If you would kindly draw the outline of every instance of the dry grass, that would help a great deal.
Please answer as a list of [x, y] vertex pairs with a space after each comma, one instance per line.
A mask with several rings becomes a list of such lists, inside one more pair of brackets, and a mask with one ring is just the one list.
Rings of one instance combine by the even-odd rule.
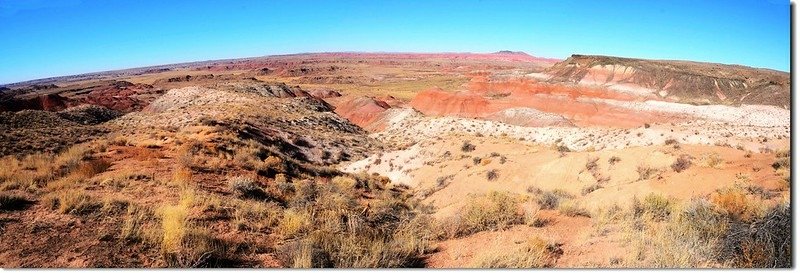
[[451, 238], [469, 235], [481, 231], [503, 229], [511, 225], [523, 223], [525, 219], [523, 215], [519, 212], [519, 199], [506, 193], [496, 192], [491, 192], [485, 195], [471, 196], [469, 199], [466, 206], [456, 215], [444, 221], [441, 228], [445, 237]]
[[743, 221], [747, 221], [757, 218], [763, 211], [763, 207], [748, 198], [746, 191], [740, 188], [729, 188], [720, 190], [711, 196], [711, 201], [731, 218]]
[[777, 152], [776, 153], [776, 159], [772, 166], [775, 170], [787, 170], [791, 168], [791, 160], [790, 158], [791, 154], [789, 150], [781, 150]]
[[643, 216], [649, 219], [660, 221], [667, 219], [671, 214], [673, 207], [673, 202], [669, 199], [661, 195], [651, 193], [644, 197], [644, 201], [640, 201], [635, 196], [631, 204], [631, 207], [635, 217], [639, 217]]
[[0, 211], [21, 210], [28, 206], [31, 202], [25, 198], [21, 196], [17, 195], [4, 193], [0, 193]]
[[555, 259], [561, 251], [558, 245], [554, 243], [549, 243], [539, 237], [534, 236], [529, 238], [522, 246], [517, 249], [505, 249], [501, 251], [493, 252], [482, 252], [473, 259], [469, 267], [476, 268], [542, 268], [551, 266]]
[[637, 166], [638, 179], [639, 181], [644, 180], [650, 179], [650, 177], [658, 172], [658, 169], [648, 166], [644, 164], [641, 164]]
[[[686, 268], [709, 267], [788, 267], [790, 263], [790, 227], [789, 206], [785, 203], [774, 206], [762, 213], [753, 213], [750, 208], [763, 206], [752, 200], [746, 199], [741, 192], [734, 190], [726, 190], [710, 200], [703, 198], [696, 198], [679, 205], [662, 197], [645, 198], [644, 202], [634, 201], [628, 211], [616, 214], [612, 221], [604, 221], [603, 225], [607, 227], [614, 221], [621, 223], [622, 231], [627, 241], [634, 249], [621, 265], [629, 267]], [[646, 217], [660, 215], [663, 217]], [[744, 218], [741, 214], [750, 215]], [[663, 214], [669, 210], [671, 214]]]
[[209, 267], [220, 266], [216, 263], [218, 258], [226, 253], [226, 245], [215, 237], [207, 230], [198, 226], [190, 221], [189, 216], [188, 199], [183, 199], [180, 204], [162, 207], [160, 211], [161, 221], [161, 238], [160, 249], [164, 259], [169, 267]]
[[55, 209], [59, 212], [65, 214], [70, 214], [81, 215], [88, 214], [97, 210], [102, 207], [102, 203], [97, 200], [97, 198], [87, 193], [83, 190], [63, 190], [51, 194], [45, 198], [46, 202], [50, 207], [51, 209]]
[[704, 155], [704, 158], [707, 166], [713, 168], [717, 168], [724, 162], [721, 156], [717, 153], [712, 153]]
[[270, 228], [275, 227], [280, 221], [283, 214], [282, 208], [273, 203], [259, 202], [246, 200], [236, 204], [233, 216], [233, 224], [240, 230], [246, 230], [256, 232], [263, 232]]
[[119, 234], [120, 239], [129, 242], [141, 242], [153, 245], [158, 245], [159, 241], [158, 235], [154, 226], [157, 219], [155, 215], [151, 210], [144, 207], [136, 206], [128, 206], [126, 216]]
[[671, 168], [676, 172], [680, 172], [689, 168], [692, 164], [692, 158], [690, 155], [686, 154], [681, 154], [676, 160], [672, 165], [671, 163]]
[[567, 200], [559, 203], [558, 208], [559, 213], [566, 216], [572, 217], [576, 217], [580, 216], [585, 217], [590, 217], [589, 211], [587, 210], [576, 201], [574, 200]]
[[278, 224], [276, 230], [278, 233], [286, 238], [293, 238], [310, 229], [312, 224], [311, 220], [311, 216], [308, 212], [300, 210], [294, 209], [290, 209], [285, 211], [284, 211], [283, 215]]
[[191, 184], [193, 176], [191, 169], [183, 167], [179, 167], [174, 169], [172, 177], [172, 182], [177, 186], [181, 188], [183, 188], [187, 187]]
[[[391, 267], [408, 267], [421, 265], [420, 256], [429, 250], [430, 236], [429, 226], [432, 220], [420, 218], [407, 199], [410, 195], [382, 189], [375, 176], [355, 176], [357, 191], [352, 188], [350, 179], [338, 178], [336, 183], [303, 182], [297, 183], [294, 196], [274, 230], [283, 237], [295, 239], [279, 248], [279, 256], [286, 266], [301, 267], [354, 267], [358, 268]], [[375, 197], [366, 208], [357, 202], [360, 192], [368, 189]]]
[[542, 191], [539, 189], [534, 188], [530, 188], [529, 191], [534, 194], [534, 200], [539, 204], [541, 209], [556, 209], [559, 205], [562, 200], [568, 199], [572, 199], [575, 197], [564, 190], [558, 189], [547, 191]]

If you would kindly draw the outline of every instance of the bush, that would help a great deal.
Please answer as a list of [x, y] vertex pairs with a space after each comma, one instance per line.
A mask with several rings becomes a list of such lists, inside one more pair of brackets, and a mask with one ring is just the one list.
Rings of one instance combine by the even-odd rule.
[[591, 217], [588, 211], [575, 201], [571, 200], [564, 202], [559, 202], [558, 209], [561, 214], [571, 217], [583, 216], [584, 217]]
[[748, 198], [744, 190], [739, 188], [730, 188], [717, 191], [713, 196], [712, 194], [711, 200], [716, 206], [724, 211], [730, 218], [742, 221], [748, 221], [755, 218], [760, 214], [761, 208], [758, 204], [748, 199]]
[[233, 192], [239, 196], [245, 198], [262, 199], [267, 196], [261, 187], [252, 179], [244, 177], [238, 176], [236, 177], [232, 177], [228, 179], [228, 183], [231, 190]]
[[771, 208], [761, 217], [755, 219], [749, 223], [735, 222], [725, 235], [722, 244], [721, 261], [733, 260], [736, 266], [750, 268], [788, 268], [792, 266], [792, 225], [791, 210], [788, 204], [780, 204]]
[[489, 170], [486, 175], [487, 176], [487, 180], [492, 181], [496, 180], [499, 176], [498, 170], [494, 169], [490, 170]]
[[777, 158], [775, 162], [771, 165], [774, 169], [778, 170], [779, 169], [789, 169], [791, 166], [791, 162], [790, 158], [786, 157], [779, 157], [781, 158]]
[[676, 160], [671, 166], [671, 167], [674, 171], [679, 173], [680, 172], [687, 169], [692, 165], [691, 156], [686, 154], [681, 154]]
[[613, 156], [611, 157], [610, 157], [608, 161], [609, 165], [615, 165], [616, 163], [621, 161], [621, 158], [617, 156]]
[[307, 212], [297, 209], [291, 209], [284, 211], [283, 216], [279, 222], [277, 228], [278, 233], [287, 238], [295, 237], [303, 232], [307, 231], [311, 226], [311, 216]]
[[582, 189], [582, 195], [586, 195], [595, 191], [599, 189], [603, 188], [599, 183], [595, 183]]
[[21, 196], [10, 194], [0, 193], [0, 211], [4, 211], [19, 210], [26, 208], [31, 202], [25, 198]]
[[562, 190], [556, 190], [548, 191], [544, 191], [539, 194], [538, 193], [536, 197], [536, 201], [540, 206], [540, 208], [545, 209], [554, 209], [559, 206], [560, 201], [563, 199], [571, 199], [575, 197], [566, 192]]
[[720, 155], [716, 153], [712, 153], [712, 154], [707, 155], [706, 160], [707, 166], [710, 167], [715, 168], [719, 166], [723, 161], [723, 160]]
[[649, 166], [645, 165], [638, 165], [637, 168], [637, 172], [639, 176], [638, 180], [640, 181], [649, 179], [652, 175], [656, 173], [658, 170]]
[[549, 267], [562, 252], [558, 244], [549, 243], [538, 237], [530, 237], [521, 248], [508, 251], [495, 252], [485, 253], [481, 254], [474, 258], [470, 266], [476, 268], [538, 268]]
[[461, 151], [464, 152], [470, 152], [475, 150], [476, 146], [467, 141], [464, 141], [461, 147]]
[[449, 220], [446, 224], [454, 225], [452, 233], [448, 237], [455, 237], [464, 236], [486, 230], [502, 229], [510, 225], [522, 223], [524, 219], [522, 215], [518, 213], [519, 200], [505, 193], [494, 192], [484, 195], [470, 197], [468, 202], [462, 211], [453, 218]]
[[585, 165], [585, 169], [590, 172], [594, 173], [597, 169], [598, 165], [597, 162], [599, 161], [599, 157], [590, 157], [592, 158], [588, 158], [586, 163]]
[[672, 208], [672, 203], [670, 200], [663, 196], [652, 193], [646, 196], [642, 204], [642, 208], [645, 214], [650, 216], [653, 220], [660, 221], [667, 219], [670, 215]]
[[81, 190], [67, 190], [65, 191], [61, 191], [50, 197], [50, 208], [57, 209], [60, 213], [67, 214], [84, 215], [95, 211], [103, 205], [92, 196]]
[[[292, 202], [275, 229], [277, 233], [295, 239], [278, 248], [278, 258], [282, 261], [284, 266], [297, 267], [334, 267], [355, 268], [416, 267], [422, 265], [421, 255], [430, 250], [431, 231], [430, 226], [432, 220], [413, 208], [402, 188], [396, 188], [385, 190], [374, 185], [370, 186], [374, 197], [368, 200], [358, 201], [361, 192], [341, 188], [335, 183], [326, 183], [314, 186], [308, 185], [297, 187], [309, 189], [297, 191], [309, 192], [312, 198], [304, 198], [303, 202]], [[369, 176], [369, 180], [374, 180], [379, 177]], [[381, 182], [362, 181], [369, 184]], [[355, 178], [360, 181], [365, 178]]]
[[674, 145], [678, 144], [678, 141], [677, 140], [673, 138], [670, 138], [665, 140], [664, 144], [668, 146], [670, 145]]

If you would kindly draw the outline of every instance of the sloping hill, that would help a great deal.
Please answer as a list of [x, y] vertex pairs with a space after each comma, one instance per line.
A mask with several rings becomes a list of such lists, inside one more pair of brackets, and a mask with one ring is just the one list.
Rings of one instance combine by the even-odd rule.
[[748, 104], [759, 104], [772, 105], [788, 108], [790, 101], [790, 75], [784, 72], [733, 65], [684, 61], [650, 60], [603, 56], [573, 55], [564, 61], [556, 64], [546, 71], [550, 81], [579, 83], [589, 85], [602, 85], [616, 90], [640, 95], [655, 94], [661, 97], [673, 99], [682, 102], [700, 104], [727, 104], [731, 105]]

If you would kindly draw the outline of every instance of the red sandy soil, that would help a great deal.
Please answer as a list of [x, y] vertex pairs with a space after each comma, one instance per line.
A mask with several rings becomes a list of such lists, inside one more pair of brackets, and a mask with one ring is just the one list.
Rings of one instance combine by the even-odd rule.
[[[378, 98], [374, 98], [362, 96], [360, 97], [342, 97], [326, 100], [337, 108], [333, 111], [351, 122], [363, 128], [370, 130], [376, 130], [379, 126], [381, 130], [384, 125], [373, 123], [380, 120], [386, 110], [392, 107], [390, 104]], [[394, 99], [393, 97], [387, 95], [387, 98]], [[389, 100], [393, 103], [397, 103], [397, 101]]]
[[484, 118], [504, 109], [519, 107], [525, 107], [560, 115], [568, 119], [577, 126], [585, 126], [637, 127], [647, 123], [673, 121], [677, 118], [656, 113], [650, 113], [633, 111], [598, 102], [578, 101], [579, 98], [609, 99], [620, 101], [641, 101], [645, 99], [604, 89], [577, 87], [539, 83], [531, 80], [520, 79], [507, 81], [489, 82], [484, 75], [476, 74], [468, 85], [469, 90], [460, 92], [449, 92], [436, 88], [431, 89], [420, 92], [411, 102], [412, 107], [427, 115], [448, 115], [479, 118]]

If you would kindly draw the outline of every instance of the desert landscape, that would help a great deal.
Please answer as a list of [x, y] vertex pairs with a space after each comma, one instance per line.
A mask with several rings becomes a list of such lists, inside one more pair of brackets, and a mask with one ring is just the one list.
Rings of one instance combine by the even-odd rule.
[[790, 73], [736, 65], [575, 54], [565, 59], [539, 58], [517, 50], [488, 53], [310, 53], [177, 64], [44, 79], [3, 85], [0, 97], [0, 267], [275, 267], [584, 268], [791, 267]]

